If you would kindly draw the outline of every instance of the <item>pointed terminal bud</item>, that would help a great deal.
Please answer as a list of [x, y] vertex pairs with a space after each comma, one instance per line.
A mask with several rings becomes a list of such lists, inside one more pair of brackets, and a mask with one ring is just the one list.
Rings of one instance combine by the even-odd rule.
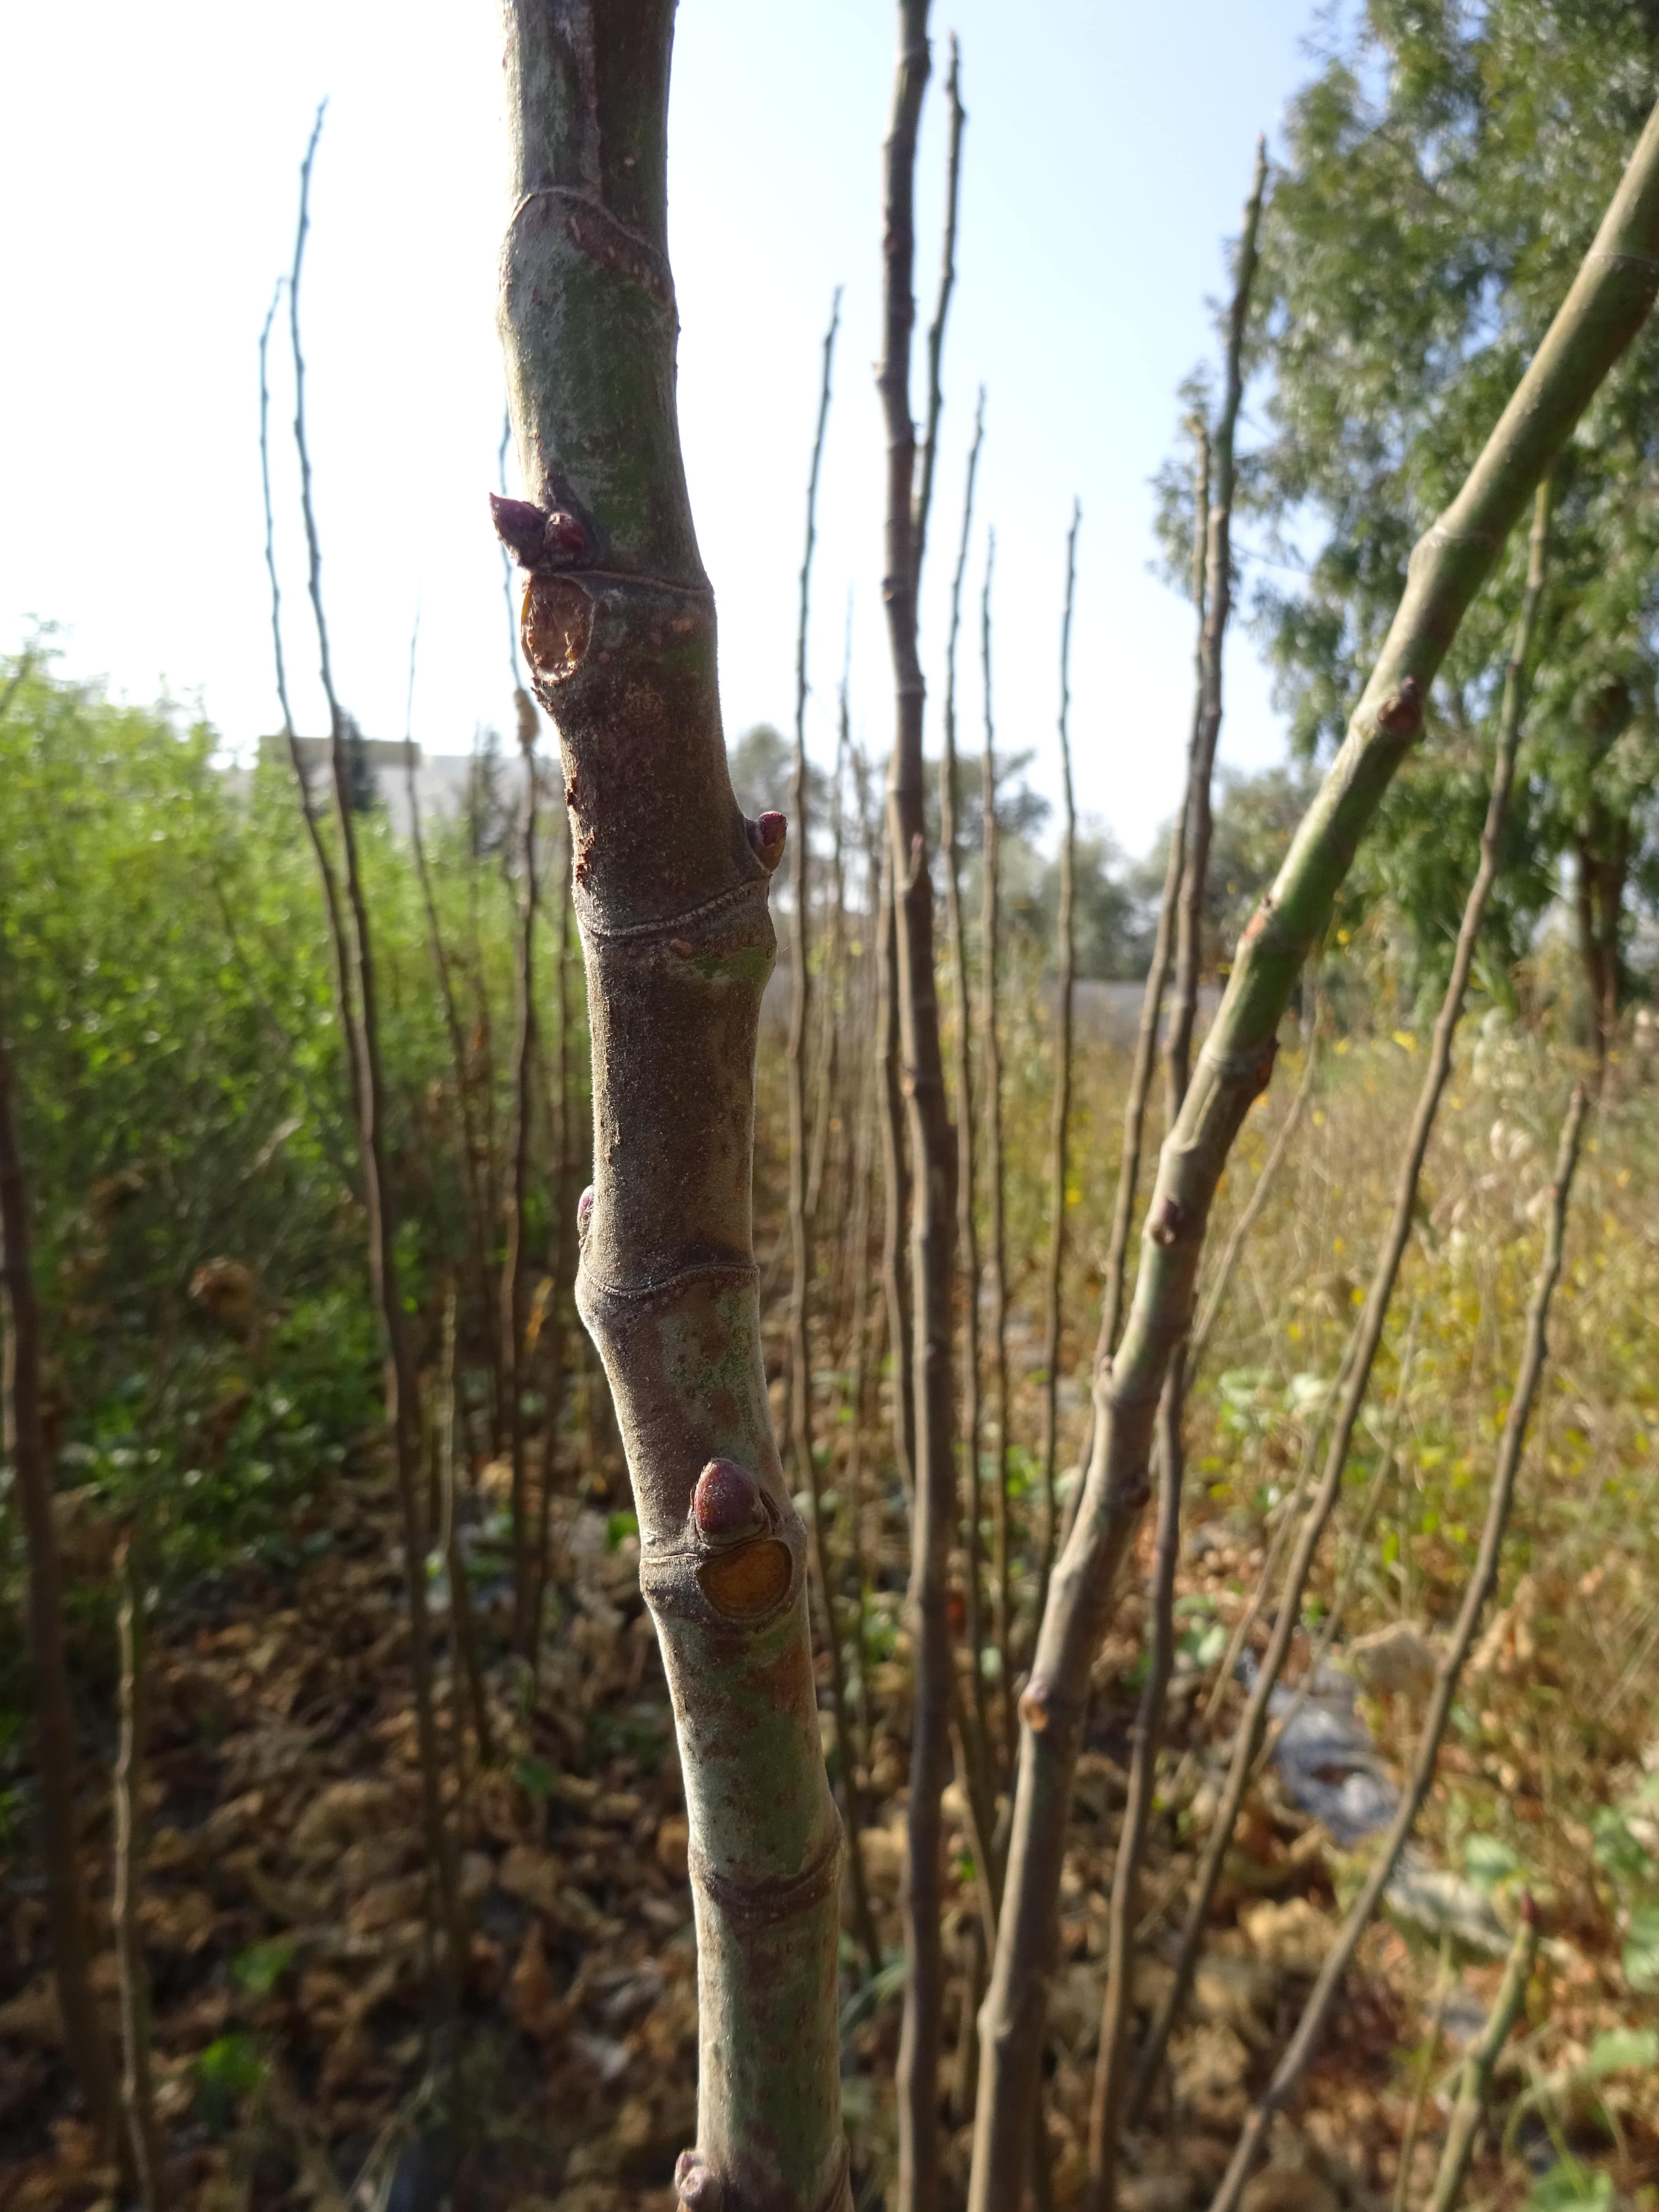
[[594, 1188], [590, 1184], [580, 1193], [576, 1211], [576, 1224], [579, 1240], [585, 1239], [590, 1226], [594, 1201]]
[[730, 1460], [716, 1457], [705, 1465], [697, 1480], [693, 1497], [693, 1510], [698, 1530], [704, 1537], [717, 1541], [728, 1541], [750, 1533], [763, 1524], [764, 1517], [758, 1486], [746, 1470]]
[[489, 495], [492, 519], [497, 535], [523, 568], [532, 569], [543, 555], [549, 519], [534, 504], [493, 494]]
[[775, 872], [781, 861], [787, 835], [787, 823], [785, 815], [775, 811], [766, 811], [755, 820], [745, 824], [751, 846], [769, 874]]

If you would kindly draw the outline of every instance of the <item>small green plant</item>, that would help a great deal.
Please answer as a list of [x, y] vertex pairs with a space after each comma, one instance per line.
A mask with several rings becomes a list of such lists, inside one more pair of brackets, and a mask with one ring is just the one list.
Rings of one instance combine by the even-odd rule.
[[1613, 2200], [1613, 2179], [1605, 2169], [1587, 2167], [1569, 2155], [1564, 2156], [1537, 2179], [1528, 2201], [1528, 2212], [1606, 2212]]
[[292, 1964], [296, 1947], [291, 1940], [258, 1942], [240, 1953], [232, 1962], [232, 1973], [238, 1983], [251, 1996], [260, 1998], [271, 1993]]
[[252, 2037], [244, 2031], [234, 2031], [217, 2039], [203, 2051], [197, 2062], [198, 2099], [205, 2122], [212, 2129], [222, 2133], [234, 2124], [239, 2106], [263, 2081], [266, 2068]]

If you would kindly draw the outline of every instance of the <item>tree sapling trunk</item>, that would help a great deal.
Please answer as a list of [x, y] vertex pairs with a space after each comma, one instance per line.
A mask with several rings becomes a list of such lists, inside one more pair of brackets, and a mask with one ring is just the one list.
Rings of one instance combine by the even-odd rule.
[[1038, 1583], [1038, 1616], [1042, 1613], [1057, 1546], [1060, 1511], [1057, 1485], [1059, 1366], [1061, 1334], [1061, 1279], [1065, 1249], [1073, 1059], [1073, 1006], [1075, 949], [1073, 901], [1076, 830], [1069, 731], [1071, 641], [1080, 504], [1074, 503], [1066, 549], [1066, 571], [1060, 647], [1060, 702], [1058, 726], [1061, 775], [1062, 817], [1057, 931], [1059, 957], [1049, 1158], [1049, 1238], [1044, 1282], [1043, 1403], [1042, 1474], [1044, 1519]]
[[89, 1986], [86, 1918], [77, 1857], [74, 1796], [75, 1724], [65, 1665], [62, 1582], [50, 1466], [40, 1411], [40, 1328], [30, 1253], [29, 1203], [13, 1110], [13, 1061], [0, 1000], [0, 1252], [4, 1290], [3, 1448], [13, 1468], [26, 1546], [31, 1692], [34, 1711], [47, 1916], [56, 1990], [69, 2060], [93, 2126], [112, 2148], [117, 2141], [116, 2081], [112, 2057]]
[[929, 64], [928, 0], [900, 0], [900, 49], [884, 162], [884, 349], [878, 381], [888, 438], [884, 595], [896, 684], [896, 729], [889, 765], [887, 815], [896, 939], [899, 1027], [908, 1148], [914, 1169], [911, 1228], [915, 1451], [909, 1613], [915, 1657], [902, 1915], [908, 1971], [897, 2063], [900, 2212], [934, 2212], [939, 2185], [938, 2085], [945, 1976], [941, 1924], [943, 1824], [940, 1801], [950, 1771], [949, 1714], [955, 1674], [948, 1611], [948, 1558], [956, 1515], [952, 1304], [956, 1153], [945, 1097], [934, 969], [933, 886], [927, 848], [922, 732], [925, 687], [917, 649], [917, 599], [937, 428], [939, 349], [951, 279], [961, 108], [953, 95], [944, 276], [930, 349], [928, 435], [918, 486], [916, 438], [908, 401], [914, 303], [914, 178], [917, 125]]
[[684, 1770], [698, 1944], [701, 2038], [697, 2142], [676, 2170], [681, 2203], [714, 2212], [851, 2212], [840, 2102], [836, 1962], [841, 1836], [820, 1747], [806, 1609], [806, 1536], [787, 1488], [772, 1431], [762, 1357], [751, 1223], [753, 1080], [760, 1001], [775, 947], [767, 895], [786, 840], [781, 815], [745, 823], [732, 798], [716, 689], [714, 611], [690, 520], [673, 397], [677, 319], [666, 246], [666, 129], [672, 0], [504, 0], [513, 208], [503, 253], [500, 319], [526, 501], [496, 501], [497, 527], [528, 574], [520, 629], [536, 693], [559, 732], [574, 859], [574, 896], [587, 969], [594, 1091], [594, 1182], [579, 1208], [578, 1306], [610, 1377], [632, 1479], [641, 1543], [641, 1584], [658, 1627]]

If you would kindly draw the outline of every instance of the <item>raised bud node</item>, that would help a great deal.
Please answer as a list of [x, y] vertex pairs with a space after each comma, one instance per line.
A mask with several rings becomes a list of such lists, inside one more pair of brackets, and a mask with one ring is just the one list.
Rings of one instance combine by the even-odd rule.
[[787, 1599], [793, 1583], [793, 1564], [788, 1547], [771, 1532], [766, 1505], [757, 1482], [745, 1469], [730, 1460], [716, 1458], [704, 1466], [693, 1492], [692, 1519], [708, 1552], [695, 1571], [704, 1598], [722, 1620], [735, 1626], [760, 1623]]
[[579, 518], [562, 508], [548, 513], [533, 503], [490, 494], [491, 517], [498, 536], [524, 569], [546, 571], [573, 567], [587, 560], [592, 552], [591, 538]]
[[497, 535], [523, 568], [532, 568], [542, 556], [547, 519], [540, 509], [532, 503], [493, 494], [489, 495], [491, 515]]
[[1182, 1201], [1172, 1194], [1166, 1194], [1154, 1207], [1148, 1231], [1152, 1242], [1164, 1249], [1174, 1245], [1188, 1218], [1188, 1210]]
[[718, 2178], [698, 2150], [689, 2150], [680, 2153], [675, 2169], [675, 2185], [680, 2203], [690, 2212], [720, 2212], [724, 2195]]
[[547, 516], [544, 532], [543, 550], [544, 563], [555, 566], [572, 565], [585, 560], [592, 550], [586, 531], [578, 518], [564, 510], [555, 510]]
[[1416, 677], [1407, 674], [1383, 704], [1378, 714], [1379, 726], [1389, 734], [1400, 737], [1409, 737], [1416, 734], [1422, 723], [1423, 702], [1421, 687]]
[[753, 1531], [762, 1526], [765, 1518], [758, 1486], [747, 1471], [731, 1460], [718, 1457], [708, 1462], [699, 1476], [693, 1495], [693, 1511], [699, 1534], [714, 1542], [728, 1541]]
[[775, 872], [781, 861], [787, 836], [787, 818], [781, 812], [768, 811], [745, 824], [751, 846], [769, 873]]
[[580, 1194], [576, 1208], [576, 1224], [579, 1240], [585, 1239], [590, 1227], [594, 1202], [594, 1188], [589, 1184]]

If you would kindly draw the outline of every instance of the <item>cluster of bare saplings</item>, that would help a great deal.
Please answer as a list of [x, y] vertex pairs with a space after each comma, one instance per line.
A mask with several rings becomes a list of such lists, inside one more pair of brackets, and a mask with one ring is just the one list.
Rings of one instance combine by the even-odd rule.
[[[677, 319], [665, 249], [671, 0], [509, 0], [505, 10], [514, 207], [502, 264], [501, 325], [525, 499], [495, 501], [496, 526], [522, 573], [520, 890], [511, 1127], [497, 1148], [471, 1126], [470, 1048], [453, 962], [430, 906], [432, 959], [457, 1074], [469, 1253], [451, 1303], [442, 1376], [424, 1374], [398, 1278], [401, 1188], [385, 1141], [386, 1104], [371, 915], [353, 830], [347, 726], [331, 674], [306, 445], [299, 285], [307, 218], [283, 289], [290, 320], [310, 603], [331, 721], [334, 802], [295, 770], [332, 948], [369, 1269], [384, 1333], [386, 1412], [402, 1538], [435, 1976], [440, 2008], [459, 2019], [467, 1952], [451, 1750], [438, 1723], [427, 1556], [448, 1552], [459, 1684], [479, 1763], [493, 1758], [468, 1579], [447, 1504], [433, 1521], [422, 1399], [453, 1389], [456, 1329], [489, 1347], [489, 1423], [511, 1474], [513, 1642], [534, 1674], [545, 1610], [552, 1462], [539, 1457], [527, 1400], [557, 1406], [574, 1354], [551, 1299], [532, 1297], [531, 1177], [559, 1170], [550, 1278], [568, 1284], [599, 1350], [633, 1480], [642, 1588], [672, 1698], [697, 1925], [700, 2063], [696, 2142], [678, 2159], [679, 2202], [701, 2212], [849, 2212], [855, 2198], [840, 2092], [847, 1978], [884, 1970], [865, 1864], [873, 1735], [864, 1501], [902, 1494], [909, 1546], [902, 2030], [896, 2050], [901, 2212], [930, 2212], [949, 2196], [942, 2115], [972, 2108], [972, 2212], [1052, 2202], [1043, 2020], [1060, 1952], [1063, 1858], [1094, 1667], [1152, 1512], [1147, 1652], [1117, 1830], [1088, 2147], [1088, 2201], [1115, 2202], [1121, 2141], [1155, 2122], [1219, 1882], [1249, 1793], [1285, 1723], [1275, 1698], [1389, 1328], [1391, 1303], [1502, 848], [1538, 610], [1547, 590], [1551, 466], [1659, 290], [1659, 113], [1519, 386], [1453, 503], [1423, 538], [1346, 741], [1243, 938], [1218, 1012], [1197, 1020], [1244, 359], [1260, 214], [1272, 191], [1259, 153], [1238, 246], [1214, 419], [1201, 426], [1192, 586], [1199, 622], [1187, 784], [1170, 848], [1121, 1140], [1085, 1435], [1067, 1436], [1060, 1390], [1068, 1180], [1074, 1173], [1070, 728], [1065, 703], [1077, 519], [1060, 640], [1065, 805], [1034, 1480], [1012, 1480], [992, 588], [982, 594], [985, 724], [975, 872], [966, 868], [957, 670], [981, 429], [976, 424], [949, 595], [935, 840], [927, 793], [918, 592], [936, 490], [963, 117], [952, 50], [947, 216], [919, 434], [912, 413], [915, 144], [929, 76], [928, 0], [904, 0], [886, 149], [883, 354], [888, 472], [884, 593], [896, 691], [884, 797], [853, 743], [844, 692], [830, 837], [809, 817], [807, 611], [836, 323], [827, 336], [801, 574], [793, 775], [787, 811], [741, 816], [732, 794], [714, 673], [714, 611], [696, 544], [673, 408]], [[1280, 1031], [1361, 837], [1418, 738], [1437, 672], [1510, 535], [1531, 519], [1477, 869], [1401, 1156], [1387, 1231], [1317, 1433], [1212, 1703], [1229, 1696], [1247, 1632], [1267, 1627], [1185, 1889], [1156, 1905], [1142, 1882], [1149, 1838], [1182, 1787], [1161, 1761], [1182, 1528], [1183, 1401], [1306, 1091], [1287, 1108], [1254, 1192], [1211, 1253], [1206, 1233], [1231, 1147], [1272, 1074]], [[0, 1153], [9, 1320], [5, 1403], [29, 1559], [50, 1925], [66, 2045], [88, 2108], [148, 2208], [167, 2203], [132, 1898], [143, 1753], [142, 1605], [124, 1608], [116, 1920], [121, 1972], [119, 2057], [88, 1990], [27, 1203], [1, 1081]], [[1235, 2212], [1327, 2031], [1435, 1776], [1437, 1756], [1486, 1609], [1546, 1358], [1546, 1329], [1590, 1097], [1565, 1097], [1522, 1344], [1479, 1534], [1391, 1823], [1248, 2116], [1212, 2200]], [[774, 952], [771, 884], [787, 868], [789, 992], [787, 1344], [764, 1338], [752, 1232], [755, 1064]], [[1526, 1988], [1534, 1920], [1522, 1914], [1504, 1988], [1473, 2051], [1433, 2192], [1437, 2212], [1457, 2201], [1474, 2147], [1483, 2096]], [[571, 901], [586, 967], [592, 1178], [565, 1065], [568, 974], [541, 972], [542, 898]], [[954, 1790], [970, 1843], [966, 1944], [946, 1942], [946, 1796]], [[1151, 2010], [1136, 2003], [1137, 1954], [1173, 1913], [1171, 1968]], [[568, 826], [543, 811], [538, 707], [557, 732]], [[270, 574], [283, 720], [291, 738], [274, 557]]]

